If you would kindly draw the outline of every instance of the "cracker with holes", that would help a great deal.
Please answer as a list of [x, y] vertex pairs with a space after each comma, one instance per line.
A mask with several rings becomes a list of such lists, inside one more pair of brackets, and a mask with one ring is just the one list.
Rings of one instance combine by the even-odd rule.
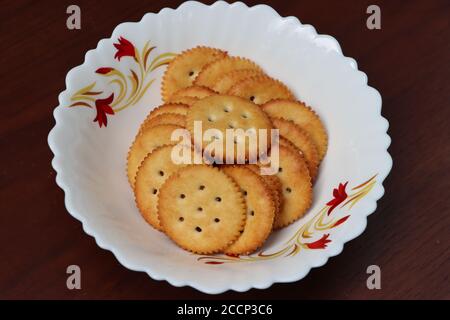
[[272, 192], [261, 176], [244, 166], [224, 166], [220, 169], [235, 180], [240, 188], [245, 200], [247, 211], [247, 216], [244, 230], [240, 236], [232, 245], [225, 249], [224, 253], [233, 255], [248, 254], [254, 252], [257, 248], [261, 247], [264, 242], [271, 233], [276, 210], [274, 200], [272, 197]]
[[130, 185], [134, 188], [135, 179], [139, 166], [146, 156], [159, 146], [177, 143], [171, 140], [171, 136], [174, 131], [178, 129], [183, 129], [183, 127], [175, 125], [158, 125], [156, 126], [147, 128], [139, 132], [130, 148], [128, 155], [127, 168], [127, 174]]
[[[173, 145], [166, 145], [157, 148], [147, 155], [139, 167], [136, 177], [135, 186], [134, 190], [135, 194], [136, 205], [144, 218], [148, 223], [156, 229], [162, 231], [158, 218], [157, 209], [158, 194], [161, 187], [166, 180], [173, 173], [186, 165], [182, 163], [176, 163], [172, 158]], [[186, 147], [185, 152], [191, 152], [190, 148]]]
[[261, 75], [263, 74], [260, 70], [254, 69], [243, 69], [239, 70], [235, 70], [225, 74], [218, 78], [217, 82], [213, 85], [213, 90], [220, 94], [226, 94], [230, 90], [232, 86], [245, 79], [249, 78], [253, 76]]
[[292, 121], [301, 128], [307, 132], [315, 144], [319, 154], [319, 160], [322, 160], [326, 153], [328, 144], [328, 137], [324, 125], [316, 113], [312, 109], [301, 102], [285, 100], [276, 100], [270, 101], [260, 107], [271, 117], [281, 118]]
[[197, 165], [182, 168], [171, 175], [160, 189], [158, 204], [158, 215], [161, 226], [167, 235], [179, 246], [194, 253], [205, 254], [220, 252], [231, 245], [240, 235], [245, 226], [246, 216], [245, 200], [237, 184], [228, 175], [216, 168], [204, 165]]
[[266, 184], [270, 189], [272, 194], [272, 197], [275, 203], [275, 214], [277, 215], [280, 211], [282, 207], [282, 201], [283, 199], [281, 182], [277, 175], [261, 175], [260, 167], [258, 165], [254, 164], [248, 164], [244, 166], [249, 169], [255, 173], [261, 176]]
[[217, 81], [224, 75], [232, 71], [237, 70], [247, 69], [256, 70], [263, 73], [262, 69], [258, 65], [252, 61], [248, 59], [239, 57], [227, 57], [208, 64], [204, 67], [198, 75], [194, 82], [195, 85], [204, 86], [213, 89]]
[[[239, 97], [222, 95], [214, 95], [200, 100], [191, 107], [188, 112], [186, 122], [186, 127], [194, 138], [196, 126], [201, 125], [204, 133], [202, 138], [194, 140], [198, 147], [202, 147], [204, 151], [216, 142], [223, 151], [223, 155], [213, 154], [215, 160], [226, 159], [246, 159], [243, 157], [254, 156], [258, 156], [259, 151], [263, 152], [267, 149], [270, 142], [270, 130], [273, 126], [266, 114], [256, 105]], [[205, 133], [210, 129], [214, 129], [214, 135], [209, 136]], [[242, 129], [240, 130], [231, 130], [231, 137], [229, 130], [227, 136], [227, 129]], [[202, 146], [197, 145], [200, 139]], [[204, 154], [210, 154], [208, 150]], [[249, 143], [252, 141], [256, 143]]]
[[318, 166], [320, 161], [318, 152], [316, 146], [312, 140], [307, 132], [298, 126], [294, 122], [279, 118], [270, 118], [275, 128], [279, 129], [280, 136], [285, 138], [291, 142], [301, 152], [305, 159], [307, 163], [310, 174], [312, 180], [314, 180], [317, 174]]
[[292, 92], [288, 89], [288, 87], [279, 81], [264, 75], [254, 76], [243, 80], [232, 86], [228, 92], [228, 94], [239, 96], [243, 98], [251, 101], [257, 104], [262, 104], [268, 101], [275, 99], [289, 99], [293, 100], [294, 96]]
[[200, 99], [216, 94], [218, 94], [215, 91], [209, 88], [200, 86], [194, 86], [190, 86], [189, 87], [183, 88], [174, 93], [170, 98], [171, 101], [177, 99], [181, 97], [191, 97], [195, 98]]
[[281, 181], [283, 198], [283, 205], [281, 210], [275, 218], [274, 225], [276, 229], [289, 225], [304, 215], [311, 205], [312, 201], [312, 189], [311, 180], [306, 162], [300, 154], [294, 149], [292, 149], [280, 144], [279, 147], [279, 171], [277, 175]]
[[198, 74], [204, 66], [216, 60], [221, 59], [227, 56], [226, 52], [218, 49], [200, 46], [183, 52], [175, 57], [168, 66], [164, 74], [162, 82], [162, 96], [164, 101], [168, 101], [172, 95], [180, 89], [188, 87], [192, 85]]

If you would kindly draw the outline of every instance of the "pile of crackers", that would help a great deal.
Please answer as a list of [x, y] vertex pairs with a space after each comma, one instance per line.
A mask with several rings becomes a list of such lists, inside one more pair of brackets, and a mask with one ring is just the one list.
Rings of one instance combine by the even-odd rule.
[[[223, 50], [207, 47], [195, 47], [177, 55], [167, 68], [162, 81], [162, 96], [164, 104], [152, 110], [142, 123], [128, 154], [127, 171], [129, 182], [134, 192], [137, 206], [145, 220], [156, 229], [163, 232], [182, 248], [200, 254], [225, 253], [231, 255], [250, 254], [262, 246], [272, 231], [289, 225], [304, 215], [311, 205], [313, 197], [312, 185], [317, 176], [320, 163], [327, 151], [328, 139], [323, 123], [312, 109], [299, 101], [285, 84], [271, 77], [256, 63], [246, 58], [231, 56]], [[277, 172], [271, 175], [261, 175], [263, 163], [223, 164], [219, 165], [210, 160], [200, 164], [176, 164], [172, 158], [172, 150], [177, 143], [170, 138], [176, 129], [187, 129], [193, 136], [194, 121], [201, 121], [204, 130], [214, 128], [223, 132], [227, 129], [279, 129], [279, 165]], [[210, 139], [201, 137], [208, 140], [200, 146], [181, 146], [200, 153]]]

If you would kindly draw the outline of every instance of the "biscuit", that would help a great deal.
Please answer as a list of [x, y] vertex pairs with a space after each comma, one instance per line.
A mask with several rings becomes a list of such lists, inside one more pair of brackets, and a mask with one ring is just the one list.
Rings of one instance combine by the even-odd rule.
[[244, 229], [239, 238], [230, 246], [223, 251], [227, 254], [236, 255], [245, 254], [249, 254], [253, 252], [263, 244], [271, 232], [275, 215], [275, 204], [273, 199], [271, 190], [264, 181], [262, 177], [255, 173], [251, 170], [242, 166], [224, 166], [220, 169], [231, 177], [237, 183], [240, 188], [245, 200], [247, 211], [247, 216]]
[[145, 130], [145, 128], [151, 127], [164, 124], [177, 125], [183, 127], [185, 127], [186, 120], [186, 116], [180, 114], [172, 113], [164, 113], [159, 115], [158, 115], [149, 119], [144, 120], [140, 128], [140, 131]]
[[256, 70], [263, 73], [262, 69], [252, 61], [248, 59], [239, 57], [227, 57], [217, 60], [206, 65], [204, 67], [198, 75], [194, 82], [195, 85], [204, 86], [208, 87], [212, 89], [219, 78], [228, 73], [235, 70], [247, 69]]
[[194, 98], [201, 99], [218, 93], [209, 88], [200, 86], [197, 86], [193, 85], [195, 86], [190, 86], [179, 90], [172, 95], [169, 100], [172, 101], [172, 99], [176, 99], [180, 97], [192, 97]]
[[268, 101], [275, 99], [287, 99], [291, 100], [295, 99], [293, 94], [284, 84], [279, 81], [264, 75], [260, 75], [247, 78], [239, 82], [231, 87], [227, 93], [231, 95], [235, 95], [251, 101], [257, 104], [262, 104]]
[[[178, 246], [193, 253], [204, 254], [224, 253], [231, 256], [250, 254], [262, 246], [272, 231], [289, 225], [304, 215], [311, 205], [313, 198], [312, 183], [317, 176], [318, 168], [328, 149], [328, 135], [321, 120], [312, 109], [296, 99], [292, 91], [283, 83], [266, 75], [262, 68], [249, 59], [229, 56], [226, 51], [209, 47], [199, 46], [179, 53], [168, 65], [161, 82], [161, 93], [164, 104], [151, 111], [144, 120], [129, 150], [127, 160], [127, 177], [134, 192], [136, 205], [146, 221], [156, 229], [165, 232]], [[181, 130], [182, 138], [186, 146], [170, 139], [177, 128]], [[272, 136], [271, 129], [278, 129], [279, 135]], [[269, 158], [277, 152], [278, 158]], [[271, 170], [263, 172], [269, 164]]]
[[199, 73], [204, 66], [216, 60], [223, 58], [227, 56], [226, 52], [218, 49], [199, 46], [183, 52], [175, 57], [169, 64], [163, 76], [161, 92], [163, 100], [167, 102], [172, 94], [183, 88], [191, 86]]
[[172, 141], [171, 138], [172, 132], [177, 129], [183, 129], [183, 127], [175, 125], [158, 125], [153, 127], [149, 127], [139, 132], [136, 137], [128, 153], [127, 170], [128, 180], [133, 189], [134, 187], [135, 179], [138, 168], [148, 153], [150, 153], [159, 146], [177, 143], [176, 141]]
[[183, 104], [189, 106], [189, 107], [193, 105], [195, 102], [199, 100], [199, 99], [195, 97], [183, 96], [179, 96], [177, 97], [171, 98], [170, 102], [173, 103]]
[[[247, 138], [237, 133], [233, 140], [228, 143], [234, 147], [234, 158], [228, 155], [230, 159], [237, 159], [237, 152], [238, 146], [245, 146], [245, 156], [256, 155], [260, 152], [267, 150], [268, 145], [264, 145], [264, 140], [268, 144], [270, 143], [270, 130], [273, 126], [266, 114], [256, 105], [239, 97], [222, 95], [214, 95], [198, 101], [189, 109], [186, 121], [186, 127], [190, 132], [192, 137], [194, 137], [194, 121], [201, 121], [203, 133], [209, 129], [218, 129], [222, 135], [223, 158], [226, 158], [226, 146], [227, 142], [226, 129], [243, 129], [243, 131], [249, 130]], [[202, 149], [212, 142], [205, 134], [203, 134]], [[265, 139], [261, 139], [259, 129], [267, 129]], [[254, 137], [257, 143], [250, 143], [249, 135]], [[259, 150], [259, 142], [264, 149]], [[195, 142], [197, 147], [199, 142], [197, 138]], [[245, 145], [240, 141], [244, 142], [245, 138]]]
[[317, 149], [314, 143], [307, 132], [299, 127], [294, 122], [279, 118], [270, 118], [275, 128], [279, 129], [280, 136], [285, 138], [291, 142], [297, 149], [299, 149], [307, 163], [311, 178], [314, 182], [315, 176], [316, 178], [319, 163], [320, 163]]
[[312, 109], [301, 102], [285, 100], [276, 100], [270, 101], [260, 107], [271, 117], [281, 118], [292, 121], [301, 128], [307, 132], [316, 146], [319, 154], [319, 161], [322, 160], [326, 153], [328, 144], [328, 137], [324, 126], [317, 114]]
[[312, 201], [312, 186], [308, 168], [304, 159], [299, 153], [292, 149], [280, 144], [279, 149], [279, 171], [277, 174], [281, 182], [283, 195], [283, 203], [282, 208], [278, 215], [275, 216], [274, 227], [276, 229], [289, 225], [304, 215], [311, 205]]
[[215, 167], [204, 165], [192, 165], [180, 169], [171, 175], [160, 189], [158, 204], [158, 215], [160, 223], [164, 231], [177, 245], [191, 252], [202, 254], [209, 254], [219, 252], [230, 246], [239, 236], [244, 227], [246, 219], [246, 210], [244, 198], [237, 184], [227, 175]]
[[189, 106], [184, 104], [172, 103], [168, 103], [166, 104], [161, 105], [154, 109], [149, 113], [144, 121], [145, 122], [149, 120], [162, 114], [169, 113], [177, 114], [186, 116]]
[[277, 175], [261, 175], [260, 172], [260, 168], [258, 165], [254, 164], [248, 164], [244, 166], [262, 177], [264, 181], [271, 190], [273, 199], [275, 203], [275, 215], [276, 215], [281, 211], [283, 198], [281, 182]]
[[280, 136], [279, 139], [279, 144], [280, 146], [284, 146], [288, 148], [292, 149], [299, 153], [303, 156], [302, 152], [295, 146], [292, 142], [285, 138]]
[[[136, 176], [135, 187], [134, 189], [136, 205], [144, 218], [148, 223], [156, 229], [162, 231], [158, 218], [157, 209], [158, 194], [161, 187], [166, 180], [173, 173], [187, 164], [176, 164], [171, 157], [172, 155], [173, 145], [166, 145], [157, 148], [147, 155], [140, 165]], [[190, 147], [186, 152], [191, 152]]]
[[252, 69], [242, 69], [240, 70], [235, 70], [225, 74], [218, 78], [217, 82], [213, 85], [213, 90], [220, 94], [226, 94], [230, 90], [232, 86], [241, 81], [247, 78], [258, 75], [262, 74], [260, 70]]

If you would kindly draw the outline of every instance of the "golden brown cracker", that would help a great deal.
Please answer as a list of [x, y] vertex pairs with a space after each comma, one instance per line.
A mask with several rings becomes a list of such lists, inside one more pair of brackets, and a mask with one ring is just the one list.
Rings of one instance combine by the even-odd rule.
[[262, 104], [268, 101], [275, 99], [293, 99], [295, 98], [292, 92], [288, 88], [288, 87], [279, 81], [264, 75], [260, 75], [247, 78], [237, 83], [231, 87], [227, 93], [233, 95], [239, 96], [243, 98], [251, 101], [257, 104]]
[[271, 190], [273, 199], [274, 199], [275, 203], [275, 212], [276, 216], [280, 211], [282, 207], [282, 201], [283, 199], [281, 182], [277, 175], [262, 175], [259, 166], [255, 164], [248, 164], [244, 166], [255, 173], [256, 173], [261, 176], [267, 185]]
[[180, 97], [191, 97], [199, 99], [201, 99], [212, 95], [217, 94], [217, 92], [209, 88], [201, 86], [197, 86], [193, 85], [185, 88], [183, 88], [174, 93], [170, 98], [170, 100], [179, 98]]
[[235, 70], [248, 69], [260, 71], [262, 73], [263, 73], [262, 69], [258, 65], [252, 61], [246, 58], [236, 57], [228, 57], [230, 56], [217, 60], [206, 65], [204, 67], [198, 75], [194, 82], [195, 85], [198, 85], [208, 87], [212, 89], [219, 78], [228, 73]]
[[153, 127], [149, 127], [139, 132], [136, 137], [128, 153], [127, 170], [128, 179], [132, 187], [134, 188], [135, 179], [138, 168], [148, 153], [150, 153], [156, 148], [163, 145], [178, 143], [171, 140], [171, 136], [174, 130], [180, 129], [184, 129], [183, 127], [174, 125], [158, 125]]
[[168, 113], [183, 115], [185, 116], [187, 114], [189, 107], [188, 105], [176, 103], [168, 103], [159, 106], [154, 109], [149, 113], [144, 121], [144, 122], [163, 114]]
[[270, 101], [260, 107], [271, 117], [281, 118], [292, 121], [301, 128], [307, 132], [315, 144], [319, 154], [319, 159], [322, 160], [326, 153], [328, 144], [328, 139], [325, 127], [319, 117], [312, 109], [301, 102], [286, 100], [276, 100]]
[[[249, 130], [247, 135], [255, 138], [256, 144], [251, 144], [249, 138], [245, 138], [245, 156], [257, 154], [260, 140], [263, 147], [265, 141], [261, 139], [259, 129], [266, 129], [266, 141], [270, 144], [270, 130], [273, 126], [266, 114], [256, 105], [239, 97], [222, 95], [214, 95], [200, 100], [192, 106], [189, 110], [186, 121], [186, 127], [190, 132], [192, 137], [194, 137], [194, 121], [200, 121], [204, 132], [209, 129], [217, 129], [221, 135], [222, 140], [217, 143], [222, 143], [224, 153], [223, 158], [226, 156], [226, 148], [227, 140], [226, 129], [243, 129], [242, 132]], [[230, 141], [229, 145], [234, 146], [234, 155], [236, 159], [238, 145], [244, 144], [244, 136], [239, 134], [239, 138], [235, 137], [234, 141]], [[204, 148], [212, 141], [204, 134], [202, 139]], [[240, 132], [235, 132], [236, 136]], [[198, 138], [196, 142], [198, 144]]]
[[221, 170], [231, 177], [239, 186], [244, 196], [247, 210], [247, 216], [245, 226], [243, 231], [239, 238], [230, 246], [223, 251], [227, 254], [237, 255], [244, 254], [250, 254], [260, 247], [271, 233], [275, 214], [275, 204], [273, 199], [271, 190], [264, 181], [262, 177], [252, 171], [244, 166], [222, 166]]
[[287, 147], [292, 149], [299, 153], [303, 156], [302, 152], [295, 146], [292, 142], [285, 138], [280, 136], [279, 139], [279, 145]]
[[[177, 164], [172, 158], [173, 145], [165, 145], [155, 149], [147, 155], [140, 165], [136, 176], [135, 187], [134, 189], [136, 205], [144, 218], [149, 224], [158, 230], [162, 231], [158, 218], [157, 209], [157, 205], [159, 190], [168, 177], [176, 171], [187, 165], [182, 163]], [[186, 151], [191, 152], [190, 148], [186, 147]]]
[[240, 70], [235, 70], [225, 74], [218, 78], [217, 82], [213, 86], [214, 91], [220, 94], [226, 94], [230, 90], [232, 86], [243, 80], [253, 76], [260, 75], [263, 73], [259, 70], [255, 69], [242, 69]]
[[304, 159], [298, 152], [282, 145], [279, 145], [279, 171], [277, 175], [281, 182], [283, 194], [283, 205], [279, 214], [275, 217], [274, 226], [277, 229], [289, 225], [304, 215], [311, 205], [312, 201], [312, 186], [308, 168]]
[[186, 121], [186, 116], [180, 114], [172, 113], [165, 113], [158, 115], [150, 119], [146, 119], [142, 124], [140, 130], [144, 130], [145, 128], [164, 124], [177, 125], [183, 127], [185, 127]]
[[295, 124], [294, 122], [280, 118], [270, 118], [275, 128], [279, 129], [280, 136], [285, 138], [301, 151], [307, 163], [309, 170], [311, 178], [314, 182], [315, 177], [316, 177], [319, 164], [320, 163], [319, 156], [316, 146], [312, 140], [307, 132]]
[[179, 97], [170, 98], [170, 102], [173, 103], [183, 104], [189, 106], [189, 107], [193, 105], [195, 102], [199, 100], [199, 99], [195, 97], [185, 96], [177, 96]]
[[164, 74], [162, 82], [162, 96], [164, 101], [168, 101], [171, 95], [180, 89], [191, 86], [199, 73], [204, 66], [216, 60], [226, 57], [228, 54], [224, 51], [214, 48], [199, 46], [183, 52], [175, 57], [168, 66]]
[[161, 225], [165, 232], [176, 244], [185, 249], [196, 253], [207, 254], [219, 252], [232, 244], [239, 236], [244, 227], [246, 218], [246, 210], [244, 198], [238, 186], [228, 175], [216, 168], [205, 165], [194, 165], [182, 168], [174, 173], [163, 185], [160, 189], [158, 204], [158, 214]]

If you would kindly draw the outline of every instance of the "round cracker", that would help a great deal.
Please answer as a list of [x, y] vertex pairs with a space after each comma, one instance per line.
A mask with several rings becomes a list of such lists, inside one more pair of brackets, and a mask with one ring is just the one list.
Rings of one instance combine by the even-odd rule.
[[195, 97], [185, 96], [180, 96], [169, 99], [172, 104], [173, 103], [183, 104], [189, 106], [189, 107], [193, 105], [195, 102], [199, 100], [199, 99]]
[[162, 82], [162, 88], [161, 88], [163, 100], [168, 101], [171, 95], [180, 89], [191, 86], [199, 73], [205, 65], [219, 59], [226, 57], [228, 54], [224, 51], [214, 48], [199, 46], [183, 52], [175, 57], [169, 64], [164, 74]]
[[328, 144], [328, 139], [325, 127], [319, 117], [312, 109], [301, 102], [285, 100], [273, 100], [275, 101], [270, 101], [260, 107], [271, 117], [277, 117], [292, 121], [301, 128], [307, 132], [315, 144], [319, 154], [319, 161], [322, 160], [326, 153]]
[[280, 144], [279, 149], [279, 171], [277, 174], [281, 182], [283, 195], [283, 205], [281, 210], [275, 218], [274, 225], [276, 229], [289, 225], [304, 215], [311, 205], [312, 201], [312, 186], [308, 168], [304, 159], [298, 152]]
[[219, 252], [232, 244], [239, 236], [244, 227], [246, 218], [246, 210], [244, 198], [238, 186], [228, 175], [216, 168], [205, 165], [196, 165], [182, 168], [174, 173], [161, 187], [158, 202], [158, 214], [161, 225], [168, 236], [179, 246], [194, 253], [207, 254]]
[[253, 76], [260, 75], [262, 74], [260, 70], [252, 69], [242, 69], [240, 70], [235, 70], [225, 74], [218, 78], [217, 82], [213, 85], [213, 90], [220, 94], [226, 94], [230, 90], [232, 86], [243, 80]]
[[280, 212], [282, 205], [282, 201], [283, 199], [281, 182], [279, 178], [275, 175], [261, 175], [260, 168], [258, 165], [254, 164], [248, 164], [244, 166], [251, 170], [255, 173], [256, 173], [262, 177], [264, 181], [271, 190], [273, 199], [274, 199], [275, 205], [275, 215], [276, 215]]
[[289, 140], [285, 138], [280, 136], [279, 139], [279, 145], [285, 146], [294, 150], [299, 153], [303, 156], [302, 152]]
[[179, 98], [180, 97], [191, 97], [199, 99], [201, 99], [212, 95], [217, 94], [217, 92], [209, 88], [201, 86], [197, 86], [193, 85], [185, 88], [183, 88], [174, 93], [170, 98], [170, 100]]
[[241, 81], [234, 85], [229, 89], [228, 94], [239, 96], [243, 98], [251, 101], [257, 104], [262, 104], [268, 101], [275, 99], [295, 99], [293, 94], [286, 85], [279, 81], [264, 75], [260, 75], [247, 78]]
[[194, 82], [195, 85], [205, 86], [212, 89], [219, 78], [228, 73], [235, 70], [247, 69], [256, 70], [263, 73], [262, 69], [258, 65], [252, 61], [248, 59], [239, 57], [227, 57], [220, 59], [206, 65], [205, 66], [198, 75]]
[[[256, 105], [239, 97], [222, 95], [214, 95], [198, 101], [189, 109], [186, 121], [186, 128], [191, 132], [191, 137], [195, 137], [194, 126], [194, 121], [201, 121], [203, 133], [209, 129], [218, 129], [222, 134], [223, 158], [226, 158], [226, 146], [227, 142], [226, 129], [234, 129], [253, 130], [256, 134], [256, 145], [251, 145], [248, 138], [245, 139], [245, 156], [254, 155], [258, 155], [260, 140], [259, 129], [266, 129], [266, 142], [270, 144], [270, 130], [272, 127], [270, 120], [264, 112]], [[236, 160], [238, 146], [241, 140], [236, 139], [230, 143], [235, 147], [234, 157]], [[212, 142], [203, 134], [202, 149]], [[265, 149], [260, 151], [266, 151], [268, 146], [264, 146], [262, 139], [261, 144]], [[196, 145], [198, 146], [199, 141], [195, 141]], [[241, 136], [238, 138], [245, 138]]]
[[163, 114], [168, 113], [183, 115], [185, 116], [189, 110], [189, 106], [184, 104], [174, 103], [169, 103], [158, 106], [149, 113], [144, 121], [145, 122], [153, 118]]
[[270, 118], [275, 128], [279, 129], [280, 136], [285, 138], [291, 142], [297, 149], [299, 149], [307, 163], [311, 178], [314, 181], [317, 174], [318, 167], [320, 162], [318, 152], [316, 146], [312, 140], [307, 132], [295, 124], [294, 122], [279, 118]]
[[247, 210], [247, 216], [244, 229], [240, 237], [230, 246], [224, 250], [225, 253], [234, 255], [247, 254], [254, 252], [257, 248], [261, 247], [271, 232], [275, 215], [275, 204], [273, 199], [271, 190], [264, 181], [262, 177], [255, 173], [251, 170], [243, 166], [224, 166], [220, 169], [231, 177], [239, 186], [244, 196]]
[[[135, 192], [135, 201], [138, 208], [145, 220], [156, 229], [162, 231], [162, 228], [159, 222], [157, 211], [157, 203], [159, 190], [163, 184], [174, 172], [187, 165], [183, 164], [176, 164], [172, 159], [172, 155], [173, 145], [165, 145], [157, 148], [147, 155], [139, 167], [136, 177], [134, 192]], [[191, 152], [190, 148], [186, 147], [186, 151]]]
[[144, 121], [141, 126], [140, 130], [144, 130], [149, 127], [153, 127], [154, 126], [167, 124], [172, 125], [177, 125], [183, 127], [185, 127], [186, 120], [186, 116], [180, 114], [172, 113], [165, 113], [158, 115], [149, 119], [144, 120]]
[[150, 153], [159, 146], [175, 143], [171, 139], [172, 131], [179, 129], [183, 129], [183, 127], [175, 125], [158, 125], [153, 127], [149, 127], [139, 132], [136, 137], [128, 153], [127, 172], [129, 183], [134, 188], [136, 174], [141, 163], [149, 152]]

